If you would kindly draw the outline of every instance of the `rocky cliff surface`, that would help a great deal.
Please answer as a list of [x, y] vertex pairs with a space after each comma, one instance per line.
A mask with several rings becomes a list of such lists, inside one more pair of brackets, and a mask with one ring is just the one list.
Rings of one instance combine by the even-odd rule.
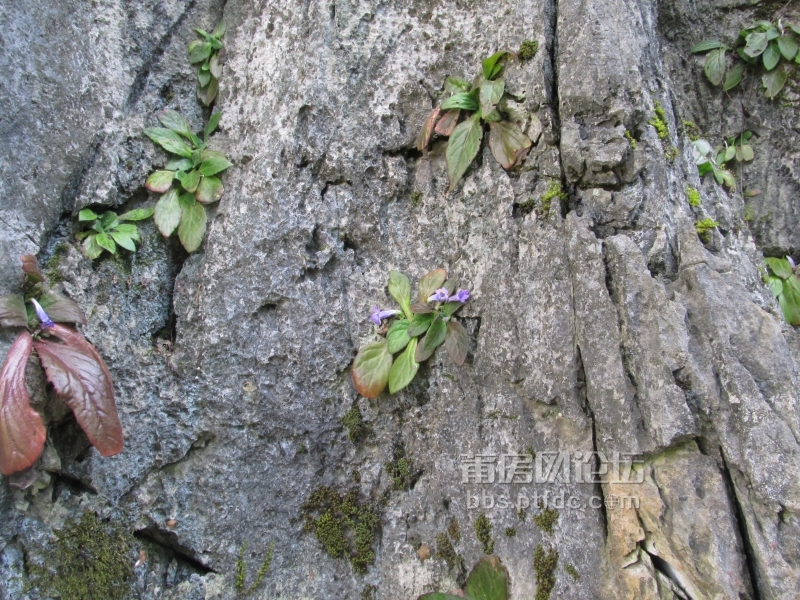
[[[49, 598], [37, 566], [53, 564], [58, 532], [90, 511], [118, 527], [132, 566], [143, 549], [147, 559], [128, 576], [131, 598], [234, 598], [238, 565], [245, 565], [247, 586], [274, 544], [270, 567], [252, 598], [405, 598], [457, 588], [488, 546], [474, 534], [481, 514], [489, 518], [493, 551], [508, 568], [511, 599], [533, 598], [547, 574], [533, 568], [536, 547], [558, 552], [551, 598], [791, 599], [800, 594], [800, 419], [797, 388], [800, 341], [761, 280], [762, 252], [776, 257], [800, 252], [800, 117], [796, 75], [778, 100], [766, 100], [755, 83], [725, 93], [709, 84], [690, 48], [703, 38], [729, 38], [754, 19], [800, 19], [800, 9], [781, 2], [615, 0], [470, 2], [335, 0], [306, 2], [72, 0], [0, 6], [3, 73], [0, 178], [0, 294], [15, 291], [21, 274], [19, 254], [37, 254], [53, 284], [84, 307], [90, 320], [83, 330], [110, 366], [126, 440], [122, 455], [102, 459], [41, 382], [33, 392], [48, 423], [48, 447], [34, 474], [0, 481], [0, 597]], [[164, 107], [178, 109], [200, 130], [204, 117], [185, 50], [197, 27], [211, 28], [223, 17], [229, 25], [218, 106], [224, 113], [216, 142], [236, 165], [224, 175], [225, 195], [213, 211], [204, 247], [190, 256], [147, 223], [138, 253], [89, 261], [73, 235], [80, 208], [152, 206], [143, 180], [165, 158], [141, 132]], [[348, 368], [372, 327], [366, 319], [373, 305], [390, 303], [385, 286], [391, 268], [417, 278], [441, 266], [474, 291], [460, 318], [471, 337], [470, 356], [461, 369], [437, 354], [400, 394], [369, 400], [356, 395]], [[484, 57], [527, 40], [540, 42], [532, 60], [508, 62], [505, 78], [518, 118], [535, 144], [520, 171], [505, 172], [484, 148], [460, 185], [449, 194], [442, 140], [421, 155], [414, 140], [448, 73], [471, 78]], [[621, 453], [635, 459], [637, 482], [462, 483], [463, 455], [518, 455]], [[356, 493], [361, 507], [379, 516], [372, 545], [376, 561], [363, 574], [328, 553], [303, 523], [310, 496], [322, 486]], [[739, 190], [731, 193], [697, 174], [684, 121], [692, 121], [713, 141], [751, 129], [757, 158], [739, 171]], [[523, 491], [571, 499], [547, 528], [542, 506], [500, 508], [500, 496], [517, 499]], [[351, 440], [341, 418], [357, 406], [367, 434]], [[563, 201], [537, 202], [555, 180], [569, 193]], [[704, 241], [693, 223], [707, 216], [720, 223]], [[664, 108], [665, 139], [648, 121]], [[688, 186], [700, 190], [701, 207], [687, 204]], [[13, 338], [6, 330], [0, 348], [4, 353]], [[31, 386], [42, 380], [30, 365]]]

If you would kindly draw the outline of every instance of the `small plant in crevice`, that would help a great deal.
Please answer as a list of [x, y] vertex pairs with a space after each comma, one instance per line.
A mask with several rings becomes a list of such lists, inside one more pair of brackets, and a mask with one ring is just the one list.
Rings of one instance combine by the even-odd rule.
[[719, 226], [719, 223], [710, 218], [706, 218], [695, 222], [695, 228], [698, 236], [704, 243], [708, 243], [710, 240], [710, 232], [714, 229]]
[[421, 152], [426, 150], [434, 133], [449, 138], [446, 153], [450, 191], [454, 189], [478, 153], [484, 134], [483, 121], [489, 124], [489, 147], [496, 160], [507, 170], [521, 164], [532, 143], [516, 124], [509, 120], [502, 109], [502, 102], [506, 96], [504, 79], [499, 78], [504, 68], [503, 63], [507, 56], [513, 56], [511, 52], [501, 51], [482, 61], [482, 72], [471, 82], [449, 75], [444, 84], [445, 92], [448, 96], [429, 115], [417, 139], [417, 149]]
[[536, 40], [526, 40], [521, 43], [519, 50], [517, 52], [517, 56], [520, 61], [525, 62], [533, 58], [537, 54], [539, 47], [539, 42]]
[[[388, 291], [403, 310], [381, 310], [376, 305], [370, 319], [378, 328], [377, 333], [380, 339], [361, 348], [355, 358], [351, 372], [354, 384], [358, 392], [368, 398], [376, 398], [387, 386], [392, 395], [404, 388], [415, 378], [420, 363], [428, 359], [440, 345], [444, 344], [447, 353], [457, 365], [462, 365], [466, 358], [469, 346], [468, 336], [462, 325], [453, 318], [455, 312], [459, 310], [470, 297], [470, 292], [465, 289], [455, 290], [455, 282], [447, 279], [447, 273], [442, 269], [437, 269], [428, 273], [420, 280], [417, 301], [412, 305], [410, 283], [407, 277], [397, 271], [390, 271]], [[393, 320], [389, 327], [383, 322], [389, 320]]]
[[210, 34], [202, 29], [196, 27], [195, 31], [202, 39], [195, 40], [190, 43], [188, 48], [189, 62], [197, 67], [197, 78], [198, 82], [197, 97], [205, 106], [209, 106], [215, 99], [219, 88], [219, 79], [222, 69], [222, 61], [224, 54], [224, 47], [222, 40], [226, 30], [226, 23], [222, 19]]
[[[450, 538], [446, 532], [442, 532], [436, 536], [436, 552], [435, 556], [437, 559], [444, 560], [449, 569], [464, 572], [465, 568], [463, 557], [457, 553]], [[453, 540], [457, 543], [459, 540]]]
[[221, 115], [220, 111], [212, 114], [204, 131], [202, 140], [192, 132], [188, 121], [174, 110], [166, 110], [157, 117], [164, 127], [153, 127], [145, 129], [144, 133], [165, 150], [174, 155], [162, 170], [155, 171], [148, 177], [145, 185], [148, 190], [162, 194], [154, 209], [154, 222], [163, 236], [168, 237], [177, 229], [179, 239], [187, 252], [194, 252], [200, 245], [205, 235], [207, 220], [205, 205], [217, 202], [223, 193], [223, 186], [217, 175], [232, 166], [223, 153], [208, 149], [207, 145], [209, 136], [217, 129]]
[[246, 540], [241, 546], [237, 560], [236, 567], [236, 579], [235, 586], [238, 594], [244, 596], [248, 596], [260, 586], [270, 567], [272, 560], [275, 542], [271, 543], [264, 560], [256, 576], [255, 580], [249, 587], [245, 587], [246, 568], [244, 558], [247, 546]]
[[533, 519], [534, 523], [543, 531], [548, 535], [552, 535], [559, 518], [559, 511], [555, 509], [546, 508], [540, 503], [540, 508], [542, 508], [542, 512], [534, 516]]
[[534, 553], [534, 565], [536, 588], [535, 600], [549, 600], [551, 594], [556, 584], [556, 579], [554, 574], [559, 558], [559, 553], [553, 548], [549, 548], [546, 552], [542, 546], [537, 546]]
[[800, 325], [800, 281], [795, 273], [796, 267], [794, 261], [789, 255], [782, 259], [771, 257], [765, 258], [765, 265], [767, 269], [767, 282], [773, 294], [777, 299], [787, 323], [794, 326]]
[[701, 200], [699, 191], [691, 187], [686, 187], [687, 202], [691, 207], [696, 208], [701, 206]]
[[487, 556], [480, 559], [475, 565], [468, 576], [463, 589], [456, 591], [458, 595], [438, 592], [427, 593], [419, 596], [417, 600], [508, 600], [508, 572], [497, 556]]
[[624, 135], [624, 137], [628, 140], [630, 145], [633, 150], [636, 150], [637, 146], [637, 141], [629, 130], [625, 130]]
[[654, 116], [647, 122], [656, 129], [657, 135], [664, 149], [665, 158], [672, 163], [678, 154], [677, 148], [668, 144], [670, 139], [667, 116], [663, 107], [659, 101], [655, 99], [654, 104]]
[[35, 349], [48, 380], [75, 415], [76, 420], [91, 442], [104, 457], [120, 453], [123, 445], [122, 429], [117, 413], [110, 373], [96, 349], [75, 329], [61, 323], [86, 324], [86, 318], [77, 303], [48, 289], [34, 256], [25, 254], [22, 258], [24, 275], [22, 295], [13, 294], [0, 297], [0, 326], [25, 328], [11, 345], [0, 373], [0, 472], [9, 475], [31, 467], [42, 453], [46, 435], [44, 423], [40, 415], [31, 407], [25, 380], [27, 361]]
[[419, 478], [422, 474], [422, 470], [415, 468], [413, 461], [409, 458], [405, 456], [405, 451], [401, 446], [395, 451], [393, 460], [385, 463], [385, 468], [387, 473], [392, 480], [391, 490], [411, 490]]
[[491, 522], [485, 514], [481, 514], [475, 521], [474, 526], [476, 537], [483, 547], [484, 554], [491, 555], [494, 550], [494, 541], [491, 536], [493, 526]]
[[348, 429], [348, 438], [355, 444], [359, 443], [369, 436], [372, 430], [369, 425], [364, 422], [362, 414], [357, 406], [353, 406], [341, 419], [342, 424]]
[[741, 163], [753, 161], [755, 152], [749, 142], [753, 134], [749, 131], [745, 131], [740, 134], [725, 139], [722, 144], [714, 148], [706, 139], [699, 139], [693, 142], [695, 160], [700, 176], [711, 173], [719, 185], [724, 185], [734, 192], [736, 188], [736, 179], [733, 173], [727, 166], [734, 161]]
[[117, 254], [117, 245], [131, 252], [136, 252], [136, 242], [142, 242], [137, 226], [131, 223], [149, 218], [154, 212], [152, 208], [135, 209], [118, 216], [114, 211], [108, 211], [100, 215], [87, 208], [80, 211], [78, 217], [80, 222], [91, 228], [77, 234], [77, 238], [83, 241], [83, 247], [87, 257], [93, 260], [99, 257], [105, 249], [112, 254]]
[[[765, 96], [770, 99], [775, 98], [785, 84], [790, 74], [795, 71], [800, 63], [800, 27], [790, 23], [784, 23], [780, 19], [775, 23], [759, 21], [741, 30], [732, 48], [717, 40], [706, 40], [694, 46], [690, 52], [697, 54], [707, 53], [704, 65], [704, 72], [708, 80], [715, 86], [722, 85], [724, 92], [734, 88], [750, 73], [757, 75], [762, 73], [761, 82], [765, 90]], [[728, 59], [727, 52], [731, 52], [732, 64]]]

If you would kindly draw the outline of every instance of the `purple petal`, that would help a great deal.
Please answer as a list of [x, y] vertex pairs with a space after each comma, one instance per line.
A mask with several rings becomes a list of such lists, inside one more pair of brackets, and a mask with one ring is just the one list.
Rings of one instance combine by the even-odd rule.
[[392, 309], [394, 310], [386, 310], [380, 311], [378, 315], [380, 319], [387, 319], [392, 317], [400, 313], [400, 310], [396, 310]]
[[795, 262], [792, 258], [792, 257], [787, 255], [786, 258], [790, 264], [793, 270], [797, 267], [796, 266]]
[[373, 311], [369, 319], [371, 322], [378, 326], [380, 326], [381, 323], [380, 310], [378, 306], [374, 306]]
[[469, 290], [463, 289], [459, 289], [456, 294], [452, 295], [448, 300], [450, 302], [456, 302], [465, 303], [470, 298], [470, 294]]
[[50, 328], [54, 327], [54, 323], [49, 317], [41, 306], [36, 299], [31, 299], [32, 304], [33, 303], [35, 310], [43, 328]]
[[448, 289], [441, 288], [436, 290], [434, 294], [428, 298], [427, 302], [443, 302], [447, 300], [449, 295]]

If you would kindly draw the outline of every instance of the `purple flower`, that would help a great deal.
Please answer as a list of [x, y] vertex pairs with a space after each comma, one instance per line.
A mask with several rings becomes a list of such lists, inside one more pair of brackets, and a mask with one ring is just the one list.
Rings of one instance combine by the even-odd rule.
[[54, 327], [54, 322], [51, 320], [42, 307], [37, 301], [36, 299], [31, 299], [32, 304], [33, 303], [37, 316], [39, 319], [43, 328], [50, 328]]
[[427, 301], [430, 302], [439, 302], [439, 303], [447, 301], [449, 294], [448, 290], [444, 288], [441, 288], [436, 290], [434, 294], [429, 297]]
[[470, 298], [470, 294], [469, 290], [463, 289], [459, 289], [455, 294], [449, 297], [448, 302], [456, 302], [465, 303]]
[[380, 326], [382, 320], [392, 317], [400, 313], [400, 310], [381, 310], [378, 306], [374, 306], [373, 311], [369, 319], [372, 322], [377, 326]]
[[796, 266], [795, 262], [792, 258], [792, 257], [787, 255], [786, 258], [790, 264], [793, 270], [797, 267]]

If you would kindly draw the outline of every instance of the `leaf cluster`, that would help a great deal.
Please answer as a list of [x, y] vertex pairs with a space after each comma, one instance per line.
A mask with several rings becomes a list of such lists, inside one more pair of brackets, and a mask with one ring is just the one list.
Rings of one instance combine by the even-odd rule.
[[[732, 48], [717, 40], [706, 40], [694, 46], [690, 52], [698, 54], [707, 53], [704, 65], [704, 72], [709, 81], [716, 86], [722, 84], [724, 91], [732, 89], [738, 85], [748, 73], [763, 73], [761, 80], [767, 98], [773, 99], [784, 86], [790, 73], [800, 62], [800, 27], [789, 23], [783, 24], [780, 18], [776, 24], [766, 21], [760, 21], [741, 30]], [[731, 61], [727, 60], [730, 51]]]
[[117, 254], [117, 245], [131, 252], [136, 252], [135, 242], [141, 242], [141, 238], [136, 225], [129, 223], [146, 219], [153, 215], [153, 208], [136, 209], [118, 216], [114, 211], [108, 211], [100, 215], [88, 208], [79, 211], [79, 221], [90, 228], [77, 234], [77, 238], [83, 241], [83, 247], [86, 254], [92, 260], [98, 258], [105, 249], [112, 254]]
[[428, 359], [442, 343], [451, 358], [459, 367], [464, 363], [469, 347], [469, 340], [465, 328], [452, 317], [463, 306], [463, 302], [427, 302], [437, 289], [445, 288], [452, 295], [456, 287], [454, 280], [448, 280], [444, 269], [437, 269], [425, 275], [419, 282], [418, 299], [412, 306], [410, 282], [406, 276], [397, 271], [390, 271], [388, 287], [390, 293], [402, 310], [401, 318], [395, 319], [383, 336], [379, 340], [361, 348], [354, 361], [352, 369], [352, 378], [358, 392], [368, 398], [376, 398], [388, 385], [390, 394], [400, 391], [413, 381], [420, 363]]
[[164, 127], [153, 127], [145, 129], [144, 133], [173, 156], [162, 170], [155, 171], [147, 179], [145, 185], [149, 191], [163, 194], [155, 206], [154, 215], [155, 224], [165, 237], [169, 237], [177, 229], [179, 239], [187, 252], [195, 252], [204, 238], [207, 222], [207, 217], [204, 205], [218, 202], [223, 192], [223, 187], [218, 175], [232, 165], [222, 153], [207, 148], [208, 137], [217, 129], [221, 116], [220, 111], [212, 114], [204, 131], [202, 140], [192, 132], [188, 121], [174, 110], [166, 110], [157, 117]]
[[466, 580], [463, 590], [463, 595], [456, 595], [438, 592], [428, 593], [418, 597], [418, 600], [472, 600], [508, 600], [508, 572], [497, 556], [485, 556], [476, 563]]
[[731, 191], [736, 189], [736, 181], [733, 172], [726, 166], [734, 160], [740, 163], [752, 161], [754, 157], [754, 151], [749, 142], [753, 134], [749, 131], [745, 131], [738, 135], [725, 139], [723, 143], [714, 149], [706, 139], [699, 139], [693, 142], [695, 161], [701, 177], [708, 173], [712, 173], [718, 184], [727, 186]]
[[197, 97], [205, 106], [209, 106], [214, 100], [218, 92], [219, 86], [219, 79], [222, 68], [222, 58], [221, 54], [224, 50], [224, 46], [221, 40], [226, 30], [226, 24], [224, 20], [219, 22], [210, 34], [202, 29], [194, 29], [201, 38], [193, 41], [189, 44], [188, 53], [190, 63], [197, 66], [197, 78], [198, 82]]
[[504, 60], [514, 53], [501, 51], [482, 61], [482, 71], [470, 82], [454, 76], [447, 76], [444, 86], [446, 96], [437, 107], [432, 110], [417, 138], [417, 149], [422, 152], [426, 150], [434, 134], [449, 138], [446, 155], [451, 192], [477, 155], [484, 135], [484, 122], [489, 123], [489, 145], [494, 158], [507, 170], [520, 164], [532, 145], [531, 141], [516, 124], [509, 120], [500, 107], [505, 97], [505, 82], [500, 76], [504, 68]]
[[795, 274], [795, 266], [786, 258], [770, 258], [764, 258], [767, 269], [767, 282], [773, 294], [777, 299], [787, 323], [791, 325], [800, 325], [800, 282]]
[[[0, 296], [0, 326], [26, 328], [13, 342], [0, 372], [0, 472], [8, 475], [31, 467], [42, 453], [46, 435], [43, 419], [31, 406], [25, 380], [27, 361], [35, 349], [47, 377], [57, 393], [74, 412], [76, 420], [92, 443], [104, 457], [116, 454], [122, 451], [123, 435], [114, 400], [114, 390], [109, 371], [96, 349], [75, 329], [60, 323], [86, 324], [86, 317], [77, 303], [48, 289], [34, 255], [21, 256], [24, 270], [23, 294]], [[46, 313], [40, 317], [27, 303], [35, 299]]]

